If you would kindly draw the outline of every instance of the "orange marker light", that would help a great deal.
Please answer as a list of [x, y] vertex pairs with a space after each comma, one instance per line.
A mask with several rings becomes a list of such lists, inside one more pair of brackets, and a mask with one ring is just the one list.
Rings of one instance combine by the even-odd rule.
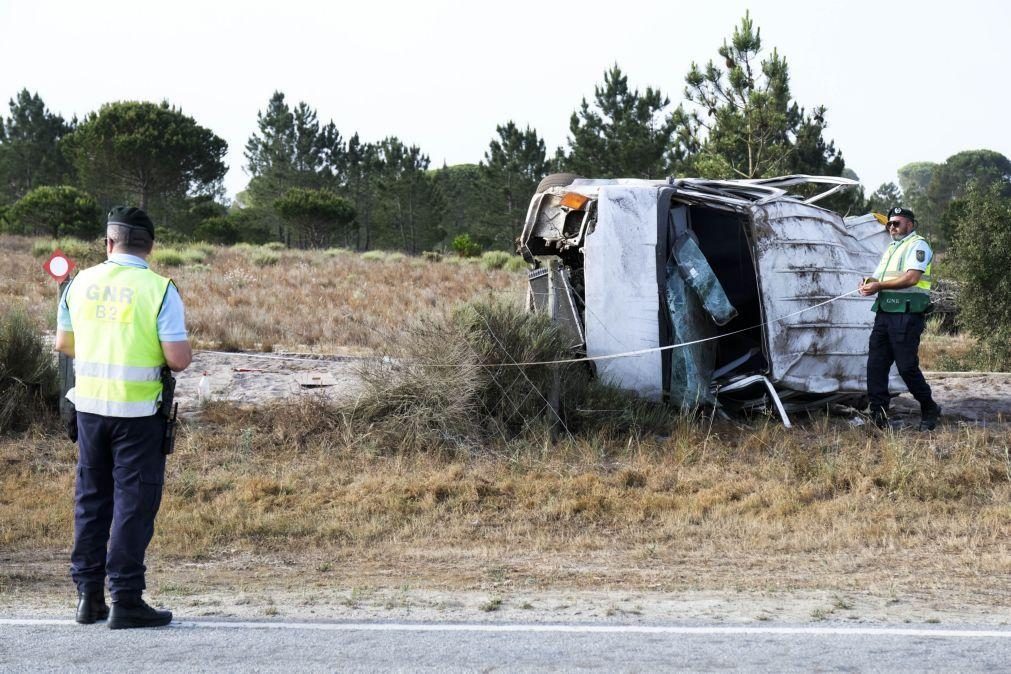
[[589, 201], [589, 198], [583, 195], [574, 192], [570, 192], [565, 194], [560, 203], [560, 206], [574, 210], [582, 210]]

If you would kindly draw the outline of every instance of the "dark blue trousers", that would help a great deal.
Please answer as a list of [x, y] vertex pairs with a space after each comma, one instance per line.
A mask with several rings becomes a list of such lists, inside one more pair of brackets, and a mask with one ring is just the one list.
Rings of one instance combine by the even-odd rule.
[[920, 403], [922, 409], [932, 409], [934, 405], [931, 390], [919, 368], [918, 351], [921, 336], [925, 326], [925, 316], [921, 313], [889, 313], [878, 311], [876, 316], [869, 343], [867, 370], [867, 382], [870, 411], [887, 411], [889, 406], [888, 375], [893, 362], [912, 396]]
[[103, 590], [106, 578], [114, 601], [118, 595], [137, 595], [145, 589], [145, 553], [154, 531], [154, 520], [160, 505], [164, 480], [165, 458], [161, 450], [166, 421], [159, 415], [137, 418], [108, 417], [77, 412], [79, 453], [75, 499], [75, 537], [71, 560], [71, 575], [79, 590], [89, 592]]

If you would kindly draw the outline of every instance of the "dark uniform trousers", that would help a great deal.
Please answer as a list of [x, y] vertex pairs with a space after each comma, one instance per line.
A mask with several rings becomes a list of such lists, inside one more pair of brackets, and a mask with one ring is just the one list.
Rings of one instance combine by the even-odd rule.
[[164, 480], [165, 458], [161, 450], [166, 420], [159, 415], [136, 418], [109, 417], [77, 412], [79, 454], [75, 499], [75, 539], [71, 559], [71, 575], [80, 592], [96, 592], [102, 590], [107, 576], [111, 597], [137, 595], [145, 589], [145, 551], [154, 533], [154, 520], [160, 505]]
[[921, 336], [925, 326], [925, 316], [921, 313], [889, 313], [878, 310], [870, 337], [867, 367], [867, 382], [870, 411], [887, 411], [890, 400], [888, 385], [889, 370], [894, 362], [901, 377], [912, 395], [925, 410], [934, 407], [931, 391], [919, 367], [918, 352]]

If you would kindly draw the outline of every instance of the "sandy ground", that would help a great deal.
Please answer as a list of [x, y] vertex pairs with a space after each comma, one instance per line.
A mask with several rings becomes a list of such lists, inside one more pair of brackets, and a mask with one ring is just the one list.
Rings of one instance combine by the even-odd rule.
[[[360, 621], [557, 622], [615, 622], [637, 624], [682, 622], [723, 623], [790, 623], [919, 624], [1011, 626], [1010, 598], [998, 587], [955, 592], [950, 585], [916, 584], [910, 578], [896, 584], [882, 572], [858, 573], [832, 588], [798, 587], [788, 578], [737, 587], [716, 568], [717, 588], [710, 582], [674, 581], [675, 569], [655, 568], [651, 581], [633, 572], [627, 588], [613, 578], [595, 588], [586, 569], [552, 559], [524, 558], [524, 562], [578, 576], [576, 582], [551, 582], [521, 573], [474, 578], [474, 563], [465, 561], [439, 578], [399, 578], [394, 564], [382, 558], [349, 560], [347, 567], [328, 568], [310, 561], [238, 554], [216, 560], [176, 563], [150, 555], [147, 593], [151, 603], [173, 609], [178, 619], [192, 618]], [[26, 618], [69, 616], [76, 598], [67, 574], [66, 553], [18, 553], [1, 556], [8, 586], [0, 595], [0, 616]]]
[[[198, 383], [205, 372], [209, 383], [212, 399], [255, 405], [274, 400], [302, 395], [353, 396], [360, 385], [355, 369], [363, 362], [360, 356], [319, 356], [279, 353], [270, 354], [224, 353], [197, 351], [192, 366], [178, 376], [177, 395], [181, 416], [194, 416], [199, 414]], [[942, 423], [981, 425], [1011, 421], [1011, 373], [949, 372], [927, 372], [926, 376], [943, 411]], [[918, 422], [919, 406], [906, 392], [893, 400], [893, 411], [896, 417], [911, 422]], [[324, 386], [305, 387], [295, 378], [299, 375], [320, 375]]]
[[[977, 424], [1002, 423], [1011, 421], [1011, 373], [951, 372], [926, 372], [926, 377], [933, 390], [935, 399], [942, 408], [943, 421]], [[893, 400], [893, 404], [896, 410], [914, 414], [919, 414], [918, 404], [906, 393]]]
[[[179, 404], [180, 417], [199, 416], [200, 404], [198, 386], [201, 379], [206, 375], [212, 400], [225, 401], [256, 406], [270, 401], [305, 395], [320, 395], [333, 398], [353, 396], [360, 386], [356, 370], [363, 358], [352, 356], [316, 356], [305, 354], [278, 353], [266, 354], [195, 351], [192, 366], [177, 375], [176, 399]], [[311, 382], [314, 376], [319, 377], [319, 385], [303, 386], [299, 379], [300, 374], [309, 378], [303, 382]]]

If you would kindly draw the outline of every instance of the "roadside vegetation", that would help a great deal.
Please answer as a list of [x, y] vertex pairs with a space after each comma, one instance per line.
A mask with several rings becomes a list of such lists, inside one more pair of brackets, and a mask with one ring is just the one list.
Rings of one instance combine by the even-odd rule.
[[39, 328], [20, 308], [0, 313], [0, 435], [10, 431], [24, 430], [35, 421], [50, 422], [55, 411], [58, 395], [57, 370], [55, 360], [43, 339]]
[[[280, 348], [328, 353], [382, 353], [416, 317], [448, 314], [459, 303], [483, 298], [522, 301], [525, 291], [525, 265], [517, 265], [518, 256], [505, 256], [513, 264], [485, 263], [483, 258], [414, 256], [376, 251], [360, 254], [341, 249], [291, 250], [276, 246], [190, 244], [155, 248], [151, 268], [175, 280], [185, 301], [187, 324], [196, 347], [225, 350], [267, 350]], [[0, 280], [0, 297], [23, 309], [41, 326], [55, 329], [56, 287], [41, 270], [41, 263], [57, 246], [83, 267], [104, 259], [104, 243], [69, 240], [52, 241], [0, 235], [0, 246], [7, 268]]]
[[[566, 403], [556, 409], [548, 401], [555, 374], [546, 368], [514, 369], [508, 361], [554, 359], [562, 348], [551, 326], [515, 309], [521, 276], [419, 259], [363, 261], [356, 254], [282, 251], [279, 266], [257, 269], [249, 258], [261, 248], [206, 250], [209, 262], [181, 265], [183, 291], [207, 335], [224, 327], [211, 318], [211, 305], [244, 295], [272, 306], [270, 329], [311, 337], [332, 291], [359, 309], [355, 320], [371, 325], [360, 347], [385, 356], [363, 370], [363, 394], [338, 405], [311, 396], [257, 410], [211, 402], [198, 420], [183, 422], [170, 466], [151, 561], [228, 565], [239, 558], [284, 569], [301, 583], [507, 589], [514, 580], [529, 587], [632, 589], [736, 588], [745, 591], [869, 588], [884, 595], [931, 590], [969, 592], [980, 602], [999, 602], [1011, 567], [1011, 432], [1005, 424], [987, 428], [950, 426], [935, 434], [875, 434], [824, 414], [801, 419], [792, 431], [763, 416], [737, 421], [677, 416], [669, 409], [635, 401], [592, 382], [578, 365], [559, 370]], [[60, 556], [70, 538], [76, 449], [60, 433], [53, 414], [32, 414], [21, 431], [0, 436], [0, 550], [19, 559]], [[14, 269], [38, 275], [29, 240], [9, 239]], [[52, 580], [0, 574], [0, 588], [23, 588]], [[252, 340], [254, 325], [221, 308], [218, 321], [238, 317]], [[340, 268], [352, 270], [358, 281], [344, 290]], [[27, 279], [3, 289], [39, 287]]]
[[[948, 588], [972, 592], [977, 601], [1000, 603], [1011, 568], [1007, 542], [1011, 536], [1011, 437], [1006, 430], [952, 428], [936, 434], [871, 436], [830, 418], [814, 418], [787, 432], [774, 420], [758, 419], [747, 425], [676, 420], [661, 434], [638, 430], [619, 434], [601, 429], [552, 442], [540, 431], [478, 443], [441, 443], [442, 451], [432, 451], [430, 435], [393, 445], [394, 417], [382, 420], [358, 410], [330, 408], [312, 399], [255, 411], [212, 403], [201, 422], [184, 424], [168, 470], [165, 495], [152, 552], [156, 564], [236, 559], [270, 560], [311, 582], [330, 580], [348, 587], [376, 583], [394, 587], [424, 584], [454, 588], [479, 588], [494, 574], [537, 587], [600, 589], [735, 588], [748, 591], [862, 587], [885, 594]], [[65, 550], [70, 538], [75, 449], [65, 439], [38, 425], [25, 434], [0, 438], [0, 547], [10, 554]]]

